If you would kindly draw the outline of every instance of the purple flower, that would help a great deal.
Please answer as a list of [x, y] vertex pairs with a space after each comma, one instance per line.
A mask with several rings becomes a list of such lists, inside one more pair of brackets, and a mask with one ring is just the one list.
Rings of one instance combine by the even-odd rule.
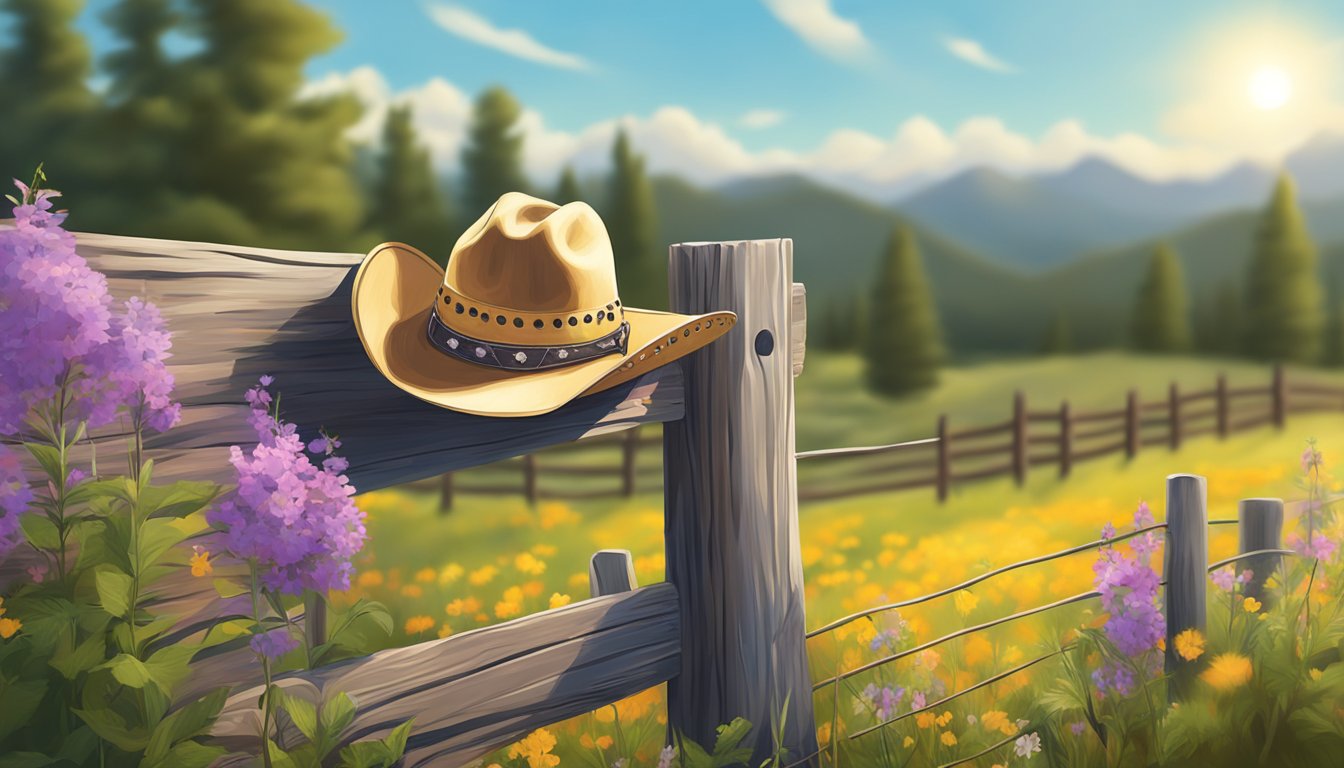
[[[1153, 649], [1164, 636], [1165, 619], [1158, 605], [1159, 576], [1150, 563], [1159, 543], [1157, 537], [1150, 532], [1130, 540], [1129, 553], [1124, 552], [1112, 545], [1104, 547], [1093, 566], [1096, 588], [1100, 594], [1103, 608], [1109, 615], [1104, 630], [1108, 638], [1121, 653], [1132, 657]], [[1142, 525], [1145, 520], [1152, 521], [1145, 505], [1141, 505], [1135, 516], [1136, 524]]]
[[1306, 558], [1314, 558], [1328, 562], [1332, 562], [1338, 548], [1338, 543], [1322, 533], [1316, 533], [1312, 535], [1309, 543], [1299, 534], [1289, 534], [1287, 541], [1289, 548]]
[[854, 707], [855, 714], [872, 713], [877, 719], [885, 721], [895, 713], [897, 707], [904, 696], [905, 689], [898, 686], [879, 686], [874, 683], [869, 683], [855, 700]]
[[1237, 581], [1234, 570], [1232, 566], [1226, 566], [1216, 570], [1210, 574], [1210, 578], [1219, 589], [1225, 592], [1231, 592], [1235, 589]]
[[1087, 726], [1086, 722], [1082, 720], [1069, 723], [1069, 728], [1073, 735], [1077, 736], [1081, 736], [1084, 732]]
[[1092, 680], [1101, 696], [1105, 696], [1109, 693], [1114, 693], [1121, 697], [1127, 697], [1135, 691], [1137, 686], [1133, 672], [1125, 665], [1114, 662], [1107, 662], [1091, 673]]
[[348, 589], [353, 559], [366, 540], [365, 515], [352, 501], [355, 490], [343, 472], [345, 460], [330, 456], [320, 467], [310, 460], [294, 424], [281, 422], [264, 407], [273, 400], [263, 386], [250, 390], [247, 401], [253, 405], [249, 418], [259, 442], [248, 451], [233, 445], [230, 460], [237, 478], [237, 487], [206, 515], [208, 522], [224, 530], [224, 546], [235, 558], [257, 561], [265, 587], [294, 595], [306, 589], [320, 591]]
[[1116, 536], [1116, 528], [1112, 523], [1108, 522], [1103, 525], [1101, 532], [1101, 540], [1108, 541], [1112, 539]]
[[926, 705], [926, 699], [923, 691], [916, 691], [912, 694], [911, 701], [911, 705], [912, 711], [923, 709]]
[[138, 298], [131, 298], [123, 304], [123, 312], [112, 317], [109, 342], [92, 351], [86, 363], [86, 377], [75, 390], [87, 404], [82, 414], [93, 427], [111, 422], [118, 410], [125, 409], [131, 416], [135, 427], [163, 432], [175, 425], [180, 417], [180, 405], [171, 399], [175, 379], [168, 371], [164, 362], [170, 355], [171, 339], [157, 307]]
[[254, 653], [273, 661], [278, 659], [298, 647], [300, 641], [285, 626], [265, 632], [253, 635], [249, 642], [250, 647]]
[[329, 436], [323, 432], [321, 436], [311, 441], [308, 445], [309, 452], [321, 455], [331, 455], [335, 449], [339, 448], [342, 444], [340, 440]]
[[20, 524], [20, 515], [24, 513], [33, 496], [18, 457], [8, 446], [0, 443], [0, 561], [21, 541]]

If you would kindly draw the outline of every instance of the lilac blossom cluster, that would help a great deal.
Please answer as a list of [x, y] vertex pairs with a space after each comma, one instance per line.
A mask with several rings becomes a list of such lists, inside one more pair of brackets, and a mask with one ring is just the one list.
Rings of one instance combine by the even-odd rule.
[[75, 252], [75, 236], [61, 228], [67, 214], [52, 211], [52, 199], [60, 195], [53, 190], [34, 190], [16, 180], [22, 198], [14, 208], [14, 227], [0, 232], [0, 321], [0, 434], [18, 435], [30, 410], [59, 398], [63, 383], [73, 400], [68, 415], [96, 427], [108, 424], [123, 409], [133, 415], [139, 427], [163, 431], [177, 423], [180, 406], [171, 399], [174, 381], [164, 364], [171, 341], [156, 307], [137, 298], [125, 302], [120, 313], [115, 312], [106, 279]]
[[872, 713], [879, 721], [886, 721], [895, 714], [897, 707], [905, 696], [905, 689], [899, 686], [879, 686], [874, 683], [869, 683], [856, 698], [854, 704], [854, 714]]
[[[1133, 659], [1154, 649], [1165, 635], [1165, 619], [1158, 603], [1159, 576], [1152, 566], [1152, 558], [1161, 542], [1156, 533], [1150, 531], [1130, 539], [1129, 552], [1123, 552], [1112, 544], [1102, 548], [1099, 559], [1094, 563], [1095, 585], [1108, 616], [1104, 629], [1106, 636], [1120, 653]], [[1092, 673], [1093, 682], [1102, 694], [1113, 691], [1123, 696], [1134, 691], [1136, 683], [1132, 669], [1118, 660], [1106, 662]], [[1141, 503], [1134, 515], [1135, 528], [1152, 526], [1153, 517], [1147, 503]], [[1103, 531], [1103, 538], [1109, 540], [1115, 536], [1114, 528], [1108, 525]]]
[[1338, 542], [1323, 533], [1316, 533], [1312, 534], [1309, 541], [1301, 535], [1296, 533], [1290, 534], [1286, 540], [1288, 547], [1305, 558], [1316, 559], [1329, 563], [1333, 561], [1338, 549]]
[[[294, 595], [306, 589], [322, 592], [348, 589], [353, 559], [366, 540], [365, 515], [353, 502], [354, 488], [342, 473], [348, 466], [345, 459], [330, 454], [340, 443], [324, 434], [305, 447], [293, 423], [283, 422], [271, 409], [273, 399], [268, 389], [273, 379], [263, 375], [259, 384], [245, 395], [251, 410], [249, 419], [259, 441], [250, 451], [233, 445], [230, 460], [236, 472], [237, 487], [206, 515], [211, 524], [223, 529], [224, 547], [236, 558], [257, 561], [265, 588]], [[324, 457], [319, 465], [310, 458], [305, 448]]]
[[6, 445], [0, 443], [0, 560], [18, 544], [21, 537], [19, 517], [32, 499], [33, 495], [25, 478], [17, 455]]
[[249, 645], [252, 651], [259, 656], [274, 661], [279, 659], [299, 646], [299, 639], [286, 627], [280, 627], [266, 632], [254, 634], [249, 641]]
[[1231, 565], [1216, 570], [1210, 574], [1210, 578], [1218, 589], [1224, 592], [1232, 593], [1251, 581], [1253, 577], [1253, 570], [1243, 570], [1239, 576]]

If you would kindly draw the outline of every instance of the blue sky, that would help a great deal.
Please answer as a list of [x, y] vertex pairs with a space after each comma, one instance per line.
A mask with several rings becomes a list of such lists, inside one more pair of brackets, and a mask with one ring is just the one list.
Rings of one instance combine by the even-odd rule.
[[[689, 175], [708, 181], [756, 172], [796, 170], [893, 191], [903, 184], [981, 162], [1023, 172], [1049, 169], [1097, 153], [1149, 176], [1206, 174], [1248, 155], [1267, 162], [1318, 130], [1344, 128], [1335, 107], [1344, 101], [1332, 76], [1344, 35], [1344, 5], [1317, 0], [1281, 3], [1200, 0], [1084, 3], [1075, 0], [895, 2], [843, 0], [739, 0], [664, 2], [505, 0], [314, 0], [346, 34], [342, 45], [311, 62], [307, 74], [326, 88], [351, 87], [378, 111], [380, 101], [407, 100], [416, 105], [437, 157], [452, 166], [462, 102], [492, 83], [504, 84], [532, 111], [536, 148], [529, 160], [539, 174], [553, 173], [563, 161], [592, 166], [618, 121], [631, 130], [657, 170], [695, 164]], [[1254, 62], [1235, 60], [1263, 43], [1279, 50], [1321, 49], [1310, 61], [1262, 61], [1293, 74], [1296, 101], [1276, 115], [1250, 114], [1258, 132], [1227, 133], [1240, 97], [1219, 95], [1224, 84], [1239, 94]], [[111, 45], [94, 18], [111, 0], [92, 1], [84, 25], [100, 51]], [[364, 138], [377, 134], [372, 123], [362, 127]]]

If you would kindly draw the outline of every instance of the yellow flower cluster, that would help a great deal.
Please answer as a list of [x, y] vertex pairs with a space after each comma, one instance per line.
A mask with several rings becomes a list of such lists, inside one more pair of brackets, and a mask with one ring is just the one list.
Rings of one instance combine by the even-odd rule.
[[1224, 692], [1234, 690], [1249, 682], [1253, 674], [1253, 669], [1250, 659], [1237, 653], [1223, 653], [1213, 658], [1208, 668], [1201, 674], [1201, 678], [1216, 690]]
[[1199, 658], [1205, 651], [1205, 638], [1198, 630], [1191, 628], [1178, 633], [1174, 639], [1175, 652], [1183, 659], [1187, 661], [1193, 661]]
[[555, 737], [544, 727], [533, 732], [509, 748], [508, 753], [509, 759], [514, 760], [521, 758], [525, 760], [529, 768], [552, 768], [560, 764], [560, 758], [551, 753], [557, 742]]
[[7, 640], [13, 637], [22, 627], [22, 622], [18, 619], [11, 617], [5, 617], [6, 610], [3, 605], [4, 601], [0, 596], [0, 638]]
[[436, 624], [435, 620], [429, 616], [425, 615], [413, 616], [406, 620], [404, 627], [406, 634], [411, 635], [416, 635], [434, 628]]

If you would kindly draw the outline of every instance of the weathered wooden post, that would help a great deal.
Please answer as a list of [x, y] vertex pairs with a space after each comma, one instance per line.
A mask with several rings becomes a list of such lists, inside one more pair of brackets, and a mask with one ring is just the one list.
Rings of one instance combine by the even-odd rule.
[[742, 716], [755, 728], [746, 742], [754, 752], [748, 763], [755, 766], [776, 752], [771, 727], [784, 717], [783, 744], [792, 761], [811, 757], [818, 751], [805, 640], [803, 579], [798, 528], [790, 315], [792, 240], [678, 244], [670, 248], [669, 279], [672, 310], [691, 313], [730, 309], [738, 314], [737, 326], [723, 338], [685, 358], [685, 416], [664, 426], [666, 576], [680, 594], [681, 671], [668, 685], [669, 729], [708, 747], [714, 743], [716, 726]]
[[945, 501], [948, 495], [950, 480], [950, 464], [948, 418], [945, 414], [939, 416], [937, 427], [936, 462], [936, 486], [937, 498], [939, 502]]
[[447, 513], [451, 511], [454, 499], [454, 480], [452, 472], [445, 472], [440, 475], [440, 496], [439, 509], [441, 513]]
[[604, 549], [597, 552], [590, 558], [589, 576], [591, 597], [598, 597], [632, 591], [638, 584], [630, 550]]
[[1127, 458], [1132, 459], [1137, 453], [1139, 446], [1139, 407], [1138, 394], [1136, 390], [1132, 389], [1127, 393], [1125, 416], [1125, 449]]
[[[1243, 553], [1269, 549], [1280, 549], [1284, 515], [1283, 500], [1275, 498], [1253, 498], [1239, 501], [1239, 552]], [[1239, 561], [1239, 567], [1251, 569], [1253, 578], [1243, 587], [1245, 596], [1256, 598], [1268, 607], [1273, 595], [1264, 589], [1265, 580], [1278, 569], [1282, 556], [1278, 554], [1260, 554]]]
[[1177, 383], [1173, 381], [1169, 387], [1168, 408], [1169, 436], [1169, 448], [1174, 451], [1179, 449], [1182, 441], [1182, 426], [1181, 403]]
[[1068, 401], [1063, 401], [1060, 406], [1059, 417], [1059, 476], [1063, 478], [1067, 477], [1071, 470], [1072, 452], [1072, 422], [1070, 416], [1070, 409]]
[[528, 453], [522, 457], [524, 496], [529, 504], [535, 505], [538, 500], [537, 477], [538, 473], [537, 468], [536, 455]]
[[1276, 428], [1282, 429], [1286, 420], [1287, 398], [1287, 390], [1284, 369], [1281, 364], [1276, 364], [1273, 369], [1271, 385], [1271, 414], [1272, 422]]
[[1206, 631], [1206, 586], [1208, 559], [1207, 536], [1207, 491], [1205, 478], [1197, 475], [1178, 474], [1167, 477], [1166, 536], [1164, 572], [1166, 583], [1164, 597], [1166, 628], [1165, 670], [1170, 676], [1168, 695], [1170, 702], [1186, 698], [1194, 683], [1196, 666], [1184, 661], [1176, 652], [1175, 637], [1184, 630], [1195, 629], [1202, 633]]
[[1221, 439], [1225, 439], [1228, 433], [1229, 411], [1229, 401], [1226, 374], [1219, 374], [1215, 388], [1216, 402], [1215, 408], [1217, 433]]
[[625, 431], [622, 444], [622, 494], [627, 497], [633, 496], [636, 489], [636, 468], [637, 457], [640, 440], [638, 426]]
[[1025, 395], [1020, 391], [1016, 391], [1014, 397], [1013, 404], [1012, 465], [1015, 482], [1019, 487], [1024, 484], [1027, 470], [1027, 436], [1028, 422]]

